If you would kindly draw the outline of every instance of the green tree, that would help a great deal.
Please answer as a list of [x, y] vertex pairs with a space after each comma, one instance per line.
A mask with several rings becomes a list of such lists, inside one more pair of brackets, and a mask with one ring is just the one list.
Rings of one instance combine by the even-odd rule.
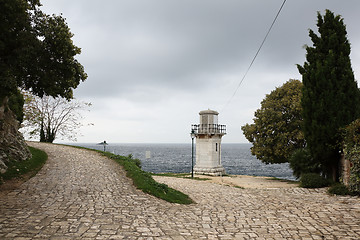
[[261, 108], [256, 111], [253, 124], [247, 124], [241, 127], [245, 136], [253, 145], [251, 149], [252, 154], [256, 156], [260, 160], [265, 163], [281, 163], [288, 162], [288, 160], [294, 150], [305, 146], [305, 141], [301, 129], [302, 120], [301, 113], [301, 107], [300, 103], [302, 83], [298, 80], [290, 80], [274, 90], [269, 94], [265, 98], [261, 103]]
[[40, 4], [40, 0], [0, 0], [0, 101], [16, 93], [18, 88], [26, 89], [41, 97], [45, 95], [58, 96], [64, 97], [68, 99], [72, 98], [72, 90], [77, 87], [79, 83], [87, 78], [82, 65], [74, 58], [75, 55], [80, 54], [81, 50], [73, 44], [72, 39], [73, 35], [62, 16], [48, 15], [44, 14], [39, 8]]
[[323, 17], [318, 11], [318, 20], [317, 24], [319, 36], [310, 29], [309, 34], [314, 46], [306, 46], [306, 61], [303, 66], [298, 65], [298, 70], [302, 76], [303, 86], [303, 96], [301, 100], [304, 121], [303, 128], [304, 135], [310, 152], [313, 159], [320, 164], [324, 176], [337, 180], [341, 150], [339, 128], [344, 127], [359, 117], [360, 109], [360, 93], [355, 80], [350, 61], [350, 46], [347, 36], [346, 28], [340, 15], [335, 16], [331, 11], [327, 10]]
[[[19, 100], [18, 89], [27, 90], [40, 97], [47, 95], [69, 99], [73, 98], [73, 89], [77, 87], [81, 81], [84, 81], [87, 77], [83, 67], [74, 57], [81, 52], [80, 48], [76, 47], [73, 43], [72, 39], [73, 35], [62, 16], [48, 15], [39, 10], [40, 0], [0, 0], [0, 124], [0, 171], [6, 171], [6, 165], [11, 161], [16, 161], [25, 160], [30, 157], [30, 153], [22, 136], [18, 131], [18, 126], [17, 119], [22, 120], [21, 108], [22, 102]], [[16, 116], [12, 113], [15, 112]]]

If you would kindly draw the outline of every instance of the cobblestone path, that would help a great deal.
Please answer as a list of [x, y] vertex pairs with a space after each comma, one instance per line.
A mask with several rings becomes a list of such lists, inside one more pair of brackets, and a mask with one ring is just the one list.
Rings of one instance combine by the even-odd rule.
[[155, 178], [190, 195], [198, 203], [189, 205], [171, 204], [143, 193], [133, 187], [130, 180], [126, 178], [123, 170], [114, 162], [93, 152], [59, 145], [32, 143], [30, 144], [46, 151], [49, 156], [48, 162], [38, 174], [15, 190], [0, 198], [0, 239], [360, 239], [360, 197], [327, 196], [324, 189], [309, 190], [297, 188], [283, 189], [243, 189], [194, 180], [159, 177]]

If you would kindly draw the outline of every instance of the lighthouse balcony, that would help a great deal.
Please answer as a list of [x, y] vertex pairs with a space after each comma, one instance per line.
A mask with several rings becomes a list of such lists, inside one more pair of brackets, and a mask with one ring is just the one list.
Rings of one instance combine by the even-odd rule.
[[226, 125], [214, 124], [194, 124], [191, 129], [193, 134], [218, 134], [225, 135], [226, 133]]

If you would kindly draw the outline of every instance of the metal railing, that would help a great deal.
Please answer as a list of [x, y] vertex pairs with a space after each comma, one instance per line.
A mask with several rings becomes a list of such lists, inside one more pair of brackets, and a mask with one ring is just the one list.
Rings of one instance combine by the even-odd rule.
[[191, 127], [192, 133], [197, 134], [226, 134], [226, 125], [214, 124], [193, 124]]

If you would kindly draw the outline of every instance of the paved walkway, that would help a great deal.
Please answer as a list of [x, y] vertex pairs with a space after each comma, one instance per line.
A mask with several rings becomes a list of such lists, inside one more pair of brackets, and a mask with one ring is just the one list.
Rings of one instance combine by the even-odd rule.
[[198, 203], [190, 205], [171, 204], [143, 193], [132, 186], [131, 181], [124, 176], [124, 172], [115, 162], [90, 151], [55, 145], [30, 143], [34, 146], [45, 150], [49, 156], [48, 162], [38, 174], [15, 190], [0, 198], [0, 239], [360, 239], [360, 199], [356, 197], [339, 197], [326, 195], [324, 190], [309, 190], [297, 188], [261, 189], [244, 189], [193, 180], [161, 177], [157, 179], [190, 195]]

